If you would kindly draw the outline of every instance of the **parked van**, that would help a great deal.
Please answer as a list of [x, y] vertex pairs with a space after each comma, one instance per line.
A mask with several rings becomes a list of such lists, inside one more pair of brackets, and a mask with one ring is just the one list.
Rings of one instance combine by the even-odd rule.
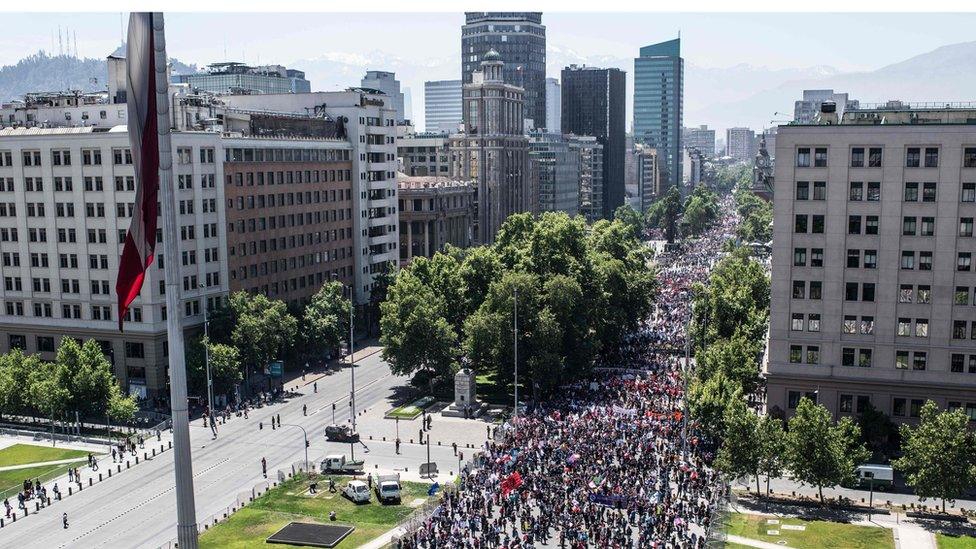
[[859, 487], [868, 488], [873, 484], [874, 488], [880, 490], [891, 489], [893, 482], [893, 471], [892, 467], [888, 465], [870, 464], [865, 464], [857, 467], [855, 471], [857, 478]]

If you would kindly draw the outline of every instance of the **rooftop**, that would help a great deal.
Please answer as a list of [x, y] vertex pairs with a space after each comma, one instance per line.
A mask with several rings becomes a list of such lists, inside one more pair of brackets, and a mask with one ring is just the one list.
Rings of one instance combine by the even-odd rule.
[[474, 189], [473, 181], [461, 180], [443, 176], [409, 176], [402, 172], [398, 172], [397, 177], [398, 188], [401, 190], [426, 190], [424, 189], [436, 190], [440, 189], [447, 190], [456, 190], [465, 191]]
[[840, 125], [849, 126], [890, 125], [976, 125], [976, 102], [906, 102], [894, 100], [883, 103], [863, 103], [853, 107], [849, 106], [838, 120], [836, 113], [821, 113], [811, 122], [801, 122], [793, 121], [788, 125], [795, 126]]

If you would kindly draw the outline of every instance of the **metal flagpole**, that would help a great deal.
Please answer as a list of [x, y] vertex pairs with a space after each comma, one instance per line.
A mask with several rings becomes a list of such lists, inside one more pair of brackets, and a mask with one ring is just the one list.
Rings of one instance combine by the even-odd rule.
[[196, 521], [189, 431], [184, 348], [184, 337], [181, 320], [180, 257], [178, 247], [179, 240], [172, 182], [172, 150], [170, 130], [170, 110], [168, 96], [168, 76], [163, 13], [151, 13], [155, 64], [157, 124], [159, 148], [159, 190], [162, 209], [165, 284], [166, 288], [170, 394], [174, 440], [175, 484], [177, 503], [177, 530], [180, 549], [196, 549], [198, 545], [198, 534]]
[[514, 289], [514, 312], [513, 316], [514, 320], [513, 327], [514, 355], [514, 371], [515, 385], [514, 389], [515, 407], [513, 414], [514, 419], [518, 417], [518, 338], [517, 334], [518, 330], [517, 305], [517, 285]]
[[353, 432], [356, 432], [356, 414], [355, 391], [355, 371], [354, 348], [354, 314], [355, 304], [353, 283], [351, 283], [349, 288], [350, 290], [350, 331], [349, 338], [350, 360], [351, 384], [351, 420]]

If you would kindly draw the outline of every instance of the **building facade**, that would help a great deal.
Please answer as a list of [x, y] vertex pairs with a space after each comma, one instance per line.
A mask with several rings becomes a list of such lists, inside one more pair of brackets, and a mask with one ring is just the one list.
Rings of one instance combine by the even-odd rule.
[[626, 108], [625, 99], [626, 76], [624, 72], [616, 68], [604, 69], [572, 65], [562, 70], [562, 133], [595, 136], [602, 146], [604, 154], [603, 169], [603, 218], [612, 219], [615, 209], [624, 204], [625, 192], [624, 156], [626, 147], [626, 131], [625, 126]]
[[559, 80], [555, 78], [546, 78], [546, 117], [544, 126], [546, 130], [552, 133], [556, 133], [561, 131], [561, 86]]
[[755, 132], [749, 128], [741, 127], [735, 127], [726, 129], [726, 154], [735, 160], [740, 161], [747, 161], [753, 158], [756, 152], [755, 148], [756, 140]]
[[310, 93], [310, 82], [305, 79], [304, 72], [278, 65], [251, 66], [237, 62], [223, 62], [209, 65], [206, 72], [171, 76], [171, 82], [187, 84], [194, 91], [218, 94], [237, 93], [264, 94], [287, 93]]
[[462, 119], [462, 80], [443, 80], [439, 81], [425, 81], [425, 114], [424, 127], [426, 132], [434, 132], [453, 133], [459, 130]]
[[843, 114], [822, 112], [822, 124], [795, 124], [778, 127], [774, 185], [774, 224], [769, 355], [765, 368], [768, 410], [790, 416], [801, 397], [809, 396], [840, 416], [859, 413], [869, 404], [900, 422], [915, 421], [925, 400], [932, 399], [941, 407], [964, 409], [976, 421], [976, 274], [972, 263], [976, 204], [976, 110], [960, 108], [922, 109], [899, 104], [891, 108], [864, 109]]
[[368, 71], [361, 80], [361, 87], [367, 89], [372, 89], [381, 91], [390, 98], [391, 105], [395, 112], [394, 121], [398, 124], [402, 123], [406, 120], [404, 98], [400, 83], [396, 78], [394, 72], [382, 71]]
[[702, 181], [702, 177], [703, 155], [696, 149], [683, 148], [682, 151], [682, 187], [687, 190], [692, 189]]
[[427, 132], [415, 133], [410, 126], [398, 126], [397, 148], [401, 171], [410, 176], [437, 176], [446, 177], [450, 172], [450, 153], [448, 145], [448, 134], [444, 133]]
[[665, 186], [677, 185], [682, 181], [681, 170], [681, 133], [683, 125], [683, 59], [680, 55], [680, 38], [643, 47], [635, 61], [634, 83], [633, 132], [636, 140], [655, 148], [659, 152], [661, 177]]
[[683, 146], [687, 149], [692, 149], [697, 150], [707, 158], [714, 157], [716, 152], [715, 143], [715, 129], [709, 129], [707, 125], [702, 125], [696, 128], [685, 128], [683, 136]]
[[604, 156], [603, 147], [595, 137], [587, 136], [564, 135], [564, 139], [568, 142], [570, 148], [576, 151], [575, 157], [579, 162], [579, 213], [591, 224], [601, 219], [603, 215], [603, 166]]
[[503, 82], [524, 89], [524, 119], [531, 120], [531, 127], [540, 127], [546, 123], [546, 27], [541, 23], [542, 12], [466, 12], [461, 34], [461, 63], [463, 84], [472, 84], [474, 73], [480, 71], [482, 62], [490, 51], [496, 52], [504, 63]]
[[662, 195], [662, 184], [658, 152], [655, 148], [644, 145], [638, 145], [635, 151], [635, 158], [638, 174], [638, 195], [640, 199], [640, 211], [646, 212], [657, 198]]
[[858, 108], [859, 101], [850, 99], [848, 93], [836, 93], [831, 89], [819, 89], [815, 90], [803, 90], [802, 95], [802, 99], [795, 102], [794, 109], [794, 123], [807, 124], [813, 123], [815, 118], [819, 115], [821, 106], [824, 101], [832, 101], [836, 104], [838, 116], [842, 116], [847, 109], [854, 109]]
[[415, 257], [432, 257], [435, 252], [443, 250], [448, 244], [461, 248], [469, 247], [473, 241], [473, 231], [475, 188], [474, 182], [436, 176], [410, 176], [402, 174], [398, 177], [399, 193], [399, 210], [400, 264], [405, 265]]
[[580, 169], [579, 148], [571, 146], [570, 142], [563, 135], [537, 131], [529, 134], [529, 167], [533, 190], [538, 194], [534, 199], [533, 212], [562, 211], [573, 217], [579, 213], [580, 205]]

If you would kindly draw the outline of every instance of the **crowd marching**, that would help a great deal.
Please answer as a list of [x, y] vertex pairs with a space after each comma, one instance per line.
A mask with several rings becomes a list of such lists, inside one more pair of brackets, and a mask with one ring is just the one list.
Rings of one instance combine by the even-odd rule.
[[725, 241], [732, 237], [737, 221], [734, 213], [722, 219], [689, 250], [657, 253], [660, 287], [655, 315], [627, 340], [613, 364], [603, 364], [592, 379], [566, 386], [559, 396], [510, 421], [496, 433], [495, 440], [485, 444], [479, 466], [463, 476], [459, 490], [446, 493], [440, 506], [426, 519], [410, 528], [398, 541], [401, 548], [522, 548], [539, 546], [581, 548], [695, 548], [704, 547], [714, 512], [727, 487], [712, 467], [714, 445], [697, 437], [682, 412], [685, 327], [691, 309], [690, 290], [692, 283], [705, 280]]

